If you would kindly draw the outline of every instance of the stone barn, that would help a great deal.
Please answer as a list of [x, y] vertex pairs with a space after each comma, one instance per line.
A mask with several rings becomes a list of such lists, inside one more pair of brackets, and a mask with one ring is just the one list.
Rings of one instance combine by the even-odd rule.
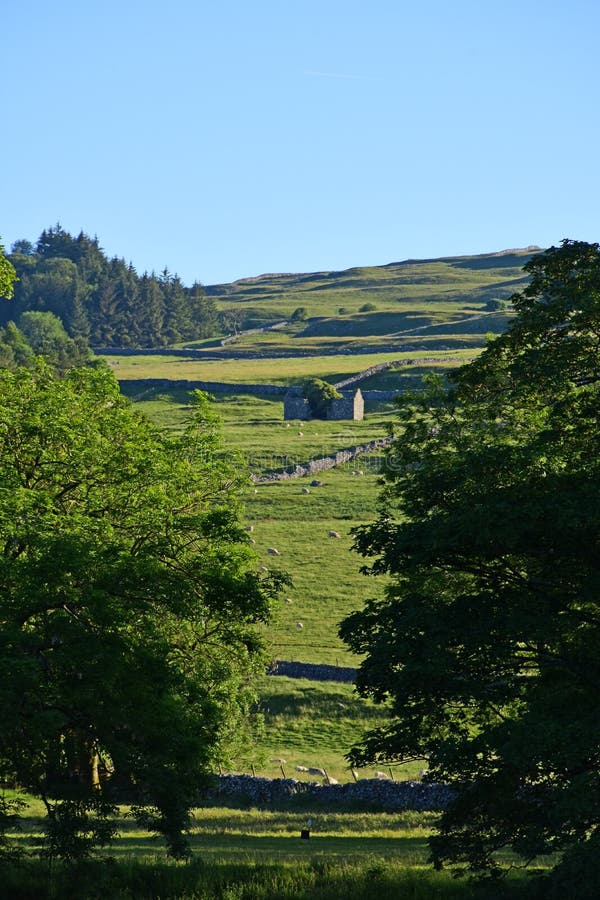
[[[349, 391], [341, 391], [342, 397], [329, 401], [326, 417], [329, 420], [350, 420], [361, 421], [364, 417], [364, 399], [360, 389]], [[303, 397], [300, 388], [291, 388], [284, 397], [284, 419], [306, 421], [313, 418], [310, 406], [307, 399]]]

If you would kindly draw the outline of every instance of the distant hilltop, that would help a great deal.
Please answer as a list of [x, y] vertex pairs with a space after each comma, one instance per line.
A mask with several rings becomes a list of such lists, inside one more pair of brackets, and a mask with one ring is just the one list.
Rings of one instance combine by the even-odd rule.
[[208, 285], [211, 293], [218, 293], [218, 289], [224, 287], [239, 287], [248, 286], [266, 281], [272, 282], [277, 280], [286, 281], [290, 279], [325, 278], [359, 270], [363, 268], [385, 268], [424, 263], [447, 262], [452, 260], [469, 259], [500, 258], [504, 256], [542, 252], [544, 248], [534, 245], [521, 248], [511, 248], [485, 253], [469, 255], [460, 255], [430, 258], [408, 258], [403, 260], [371, 267], [352, 267], [342, 270], [324, 270], [305, 273], [282, 272], [278, 273], [264, 273], [254, 276], [243, 277], [228, 283], [223, 283]]

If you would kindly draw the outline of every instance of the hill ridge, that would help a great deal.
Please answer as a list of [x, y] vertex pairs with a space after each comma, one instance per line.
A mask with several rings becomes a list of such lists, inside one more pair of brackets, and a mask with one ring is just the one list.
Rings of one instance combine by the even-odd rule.
[[230, 286], [240, 286], [256, 284], [267, 280], [296, 278], [300, 279], [335, 276], [367, 269], [384, 269], [397, 266], [412, 265], [470, 259], [498, 258], [509, 255], [543, 252], [543, 248], [536, 245], [528, 245], [527, 247], [517, 248], [508, 248], [497, 251], [492, 251], [476, 254], [457, 254], [438, 257], [408, 258], [383, 264], [351, 266], [341, 269], [316, 270], [307, 272], [271, 272], [263, 273], [253, 276], [245, 276], [229, 282], [220, 282], [205, 285], [206, 290], [213, 290]]

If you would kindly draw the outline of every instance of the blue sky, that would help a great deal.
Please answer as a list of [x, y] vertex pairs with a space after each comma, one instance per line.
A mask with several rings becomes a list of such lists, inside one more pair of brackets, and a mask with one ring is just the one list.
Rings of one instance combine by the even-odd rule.
[[169, 268], [187, 283], [213, 283], [266, 272], [302, 272], [557, 243], [564, 237], [593, 241], [600, 237], [599, 117], [598, 110], [600, 5], [593, 0], [499, 2], [424, 0], [420, 3], [386, 0], [278, 0], [210, 0], [106, 0], [3, 3], [0, 63], [4, 133], [1, 148], [0, 236], [7, 249], [19, 237], [32, 240], [57, 221], [70, 232], [96, 234], [106, 253], [130, 260], [139, 272]]

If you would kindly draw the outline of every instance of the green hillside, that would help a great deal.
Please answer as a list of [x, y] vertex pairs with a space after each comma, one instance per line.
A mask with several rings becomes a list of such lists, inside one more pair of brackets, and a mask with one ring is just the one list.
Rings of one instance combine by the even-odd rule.
[[[486, 332], [503, 330], [507, 315], [490, 308], [494, 301], [505, 301], [526, 281], [521, 268], [536, 247], [476, 256], [451, 257], [431, 260], [411, 260], [375, 267], [356, 267], [344, 271], [301, 274], [268, 274], [221, 285], [209, 285], [205, 290], [220, 311], [229, 313], [225, 320], [235, 338], [234, 344], [237, 351], [259, 350], [264, 353], [331, 352], [356, 349], [384, 349], [387, 343], [399, 348], [432, 346], [465, 347], [482, 344]], [[276, 325], [276, 329], [257, 334], [238, 334], [245, 330]]]

